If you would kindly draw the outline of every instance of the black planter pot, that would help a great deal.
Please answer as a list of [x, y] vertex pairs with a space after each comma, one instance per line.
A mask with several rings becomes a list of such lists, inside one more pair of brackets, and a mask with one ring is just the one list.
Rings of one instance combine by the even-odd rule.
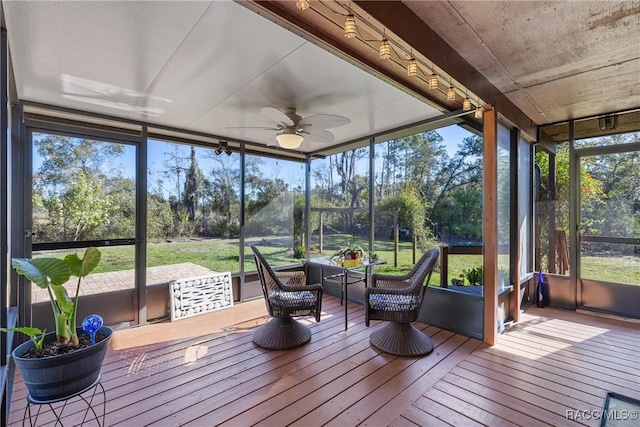
[[[21, 358], [33, 345], [32, 341], [28, 341], [13, 349], [12, 356], [32, 399], [38, 401], [49, 401], [61, 399], [72, 396], [84, 390], [96, 382], [100, 374], [101, 366], [113, 332], [110, 327], [102, 326], [95, 335], [104, 334], [106, 338], [92, 346], [59, 356], [40, 358]], [[55, 332], [46, 334], [45, 344], [55, 341]], [[78, 334], [85, 332], [78, 328]]]

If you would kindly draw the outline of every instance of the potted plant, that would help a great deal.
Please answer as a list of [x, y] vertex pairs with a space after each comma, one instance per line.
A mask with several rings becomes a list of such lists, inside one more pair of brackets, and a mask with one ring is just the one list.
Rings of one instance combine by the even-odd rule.
[[364, 253], [368, 251], [354, 241], [351, 241], [345, 246], [340, 247], [331, 257], [333, 259], [339, 258], [350, 259], [361, 259], [364, 255]]
[[474, 286], [481, 285], [483, 281], [483, 267], [477, 267], [469, 270], [463, 270], [462, 277], [467, 279], [470, 285]]
[[[76, 326], [79, 292], [82, 279], [92, 272], [100, 261], [101, 253], [95, 248], [87, 248], [82, 259], [76, 254], [69, 254], [64, 259], [52, 258], [12, 258], [12, 266], [16, 271], [38, 286], [48, 291], [55, 320], [56, 331], [48, 333], [35, 327], [0, 328], [4, 332], [12, 330], [28, 335], [31, 339], [13, 349], [12, 355], [32, 398], [39, 401], [49, 401], [71, 396], [86, 389], [98, 381], [101, 367], [112, 333], [111, 328], [102, 325], [101, 317], [95, 315], [87, 317], [85, 325], [91, 336], [82, 333], [83, 329]], [[75, 295], [72, 299], [63, 285], [73, 276], [78, 277]]]

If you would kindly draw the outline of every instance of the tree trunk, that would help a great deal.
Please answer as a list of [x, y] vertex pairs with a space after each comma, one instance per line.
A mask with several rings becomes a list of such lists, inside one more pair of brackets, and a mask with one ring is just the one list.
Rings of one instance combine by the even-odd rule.
[[396, 211], [394, 214], [394, 267], [398, 268], [398, 262], [399, 242], [399, 226], [398, 215]]

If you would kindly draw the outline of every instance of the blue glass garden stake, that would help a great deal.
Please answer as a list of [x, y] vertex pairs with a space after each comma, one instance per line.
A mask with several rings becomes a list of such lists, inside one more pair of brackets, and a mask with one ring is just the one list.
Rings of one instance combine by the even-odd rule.
[[83, 320], [82, 325], [83, 330], [90, 334], [91, 338], [91, 344], [95, 346], [95, 335], [98, 330], [103, 326], [103, 319], [98, 315], [94, 314], [88, 316]]

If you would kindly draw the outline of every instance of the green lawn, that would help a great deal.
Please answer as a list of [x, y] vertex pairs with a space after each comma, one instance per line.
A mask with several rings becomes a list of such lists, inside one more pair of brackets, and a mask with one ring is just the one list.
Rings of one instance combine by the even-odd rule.
[[[190, 262], [218, 271], [239, 272], [239, 239], [195, 239], [190, 240], [156, 243], [149, 243], [147, 254], [147, 267]], [[634, 256], [624, 257], [582, 257], [583, 277], [606, 281], [640, 285], [640, 257]], [[398, 265], [394, 266], [393, 243], [388, 241], [376, 241], [376, 252], [387, 264], [375, 267], [376, 273], [391, 274], [402, 274], [408, 271], [413, 264], [411, 242], [401, 242], [398, 257]], [[101, 248], [102, 260], [95, 272], [121, 271], [134, 268], [134, 246], [119, 246]], [[482, 266], [482, 255], [450, 255], [448, 279], [460, 277], [463, 270]], [[273, 265], [284, 265], [293, 263], [291, 249], [277, 246], [260, 246], [261, 251]], [[312, 244], [311, 257], [330, 256], [340, 245], [349, 242], [350, 236], [343, 235], [330, 235], [325, 237], [323, 254], [319, 254], [317, 245]], [[245, 269], [250, 270], [255, 269], [251, 252], [247, 246]], [[430, 284], [439, 284], [440, 274], [438, 266], [430, 279]], [[65, 250], [58, 253], [50, 252], [38, 254], [45, 256], [62, 256], [70, 252]], [[248, 240], [246, 245], [258, 242]]]

